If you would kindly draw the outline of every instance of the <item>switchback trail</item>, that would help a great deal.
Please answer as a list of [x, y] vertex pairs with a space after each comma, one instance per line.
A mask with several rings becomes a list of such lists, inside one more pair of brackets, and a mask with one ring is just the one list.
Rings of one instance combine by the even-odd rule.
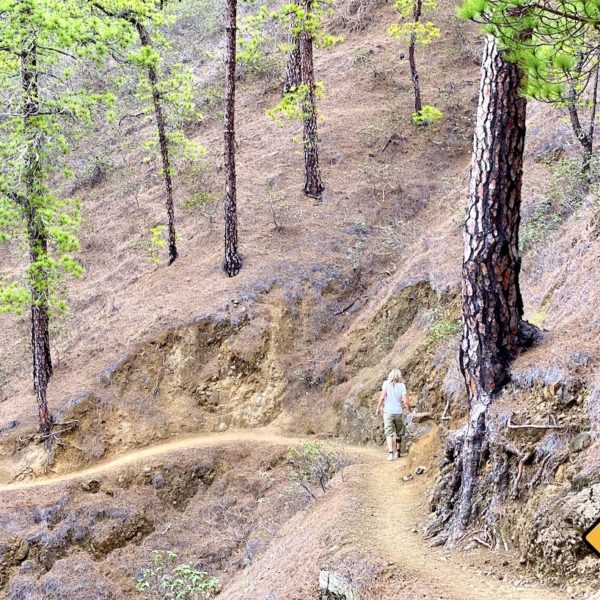
[[[423, 494], [418, 483], [400, 481], [400, 474], [404, 461], [387, 463], [382, 449], [345, 445], [344, 449], [350, 454], [362, 456], [363, 462], [353, 470], [352, 480], [359, 503], [349, 536], [363, 549], [370, 549], [374, 554], [391, 561], [415, 580], [422, 597], [443, 600], [565, 600], [567, 596], [558, 591], [536, 587], [522, 588], [483, 574], [466, 567], [464, 556], [446, 554], [440, 549], [429, 547], [414, 530], [423, 514]], [[251, 443], [288, 446], [301, 443], [303, 438], [286, 436], [269, 429], [254, 429], [213, 434], [207, 433], [184, 437], [127, 453], [121, 456], [78, 471], [27, 481], [20, 481], [0, 485], [0, 494], [13, 491], [42, 488], [109, 473], [145, 460], [160, 458], [173, 452], [238, 443]]]

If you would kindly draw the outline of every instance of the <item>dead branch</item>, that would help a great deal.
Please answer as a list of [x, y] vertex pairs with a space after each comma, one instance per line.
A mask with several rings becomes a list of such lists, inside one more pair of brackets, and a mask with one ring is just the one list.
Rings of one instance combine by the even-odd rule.
[[513, 424], [511, 419], [506, 427], [509, 429], [539, 429], [543, 430], [558, 429], [564, 429], [565, 427], [564, 425], [548, 424]]
[[336, 316], [340, 315], [346, 312], [352, 308], [359, 300], [363, 298], [363, 296], [361, 295], [354, 299], [350, 304], [343, 308], [338, 310], [333, 314]]

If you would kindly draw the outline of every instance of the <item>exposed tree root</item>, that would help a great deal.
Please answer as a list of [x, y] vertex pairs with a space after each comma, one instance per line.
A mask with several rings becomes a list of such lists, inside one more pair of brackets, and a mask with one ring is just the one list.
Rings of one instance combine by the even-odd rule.
[[[512, 426], [511, 415], [486, 415], [487, 419], [481, 437], [472, 448], [478, 448], [475, 458], [469, 457], [469, 451], [465, 446], [468, 425], [448, 434], [438, 480], [430, 500], [430, 507], [433, 513], [424, 531], [425, 536], [432, 539], [433, 545], [456, 546], [468, 540], [489, 547], [509, 547], [498, 525], [505, 519], [507, 502], [518, 499], [524, 489], [531, 490], [551, 478], [559, 465], [568, 458], [568, 452], [564, 449], [565, 437], [554, 431], [557, 427], [536, 427], [543, 437], [533, 444], [530, 437], [509, 440], [504, 434], [519, 435], [519, 431], [529, 428]], [[458, 507], [466, 491], [471, 495], [467, 513], [459, 513]], [[474, 477], [471, 487], [462, 485], [465, 475]], [[472, 460], [471, 469], [465, 469], [465, 456]]]

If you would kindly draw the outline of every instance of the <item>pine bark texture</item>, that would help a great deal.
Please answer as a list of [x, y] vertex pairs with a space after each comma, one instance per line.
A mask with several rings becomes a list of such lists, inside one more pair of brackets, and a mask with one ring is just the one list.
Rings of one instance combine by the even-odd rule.
[[[168, 234], [169, 266], [177, 259], [178, 255], [176, 244], [176, 235], [173, 192], [172, 174], [166, 125], [161, 94], [160, 95], [158, 74], [155, 67], [150, 65], [147, 70], [152, 96], [157, 130], [163, 168], [163, 176], [166, 194], [166, 206], [168, 222]], [[134, 18], [134, 23], [137, 30], [142, 47], [151, 47], [151, 39], [148, 31], [140, 21]]]
[[464, 233], [464, 258], [462, 276], [463, 335], [460, 351], [460, 365], [466, 384], [469, 407], [468, 421], [463, 429], [453, 438], [455, 475], [450, 479], [453, 490], [449, 497], [451, 519], [448, 528], [448, 544], [452, 545], [461, 537], [474, 516], [473, 497], [477, 486], [480, 467], [485, 461], [482, 448], [487, 445], [488, 427], [486, 421], [489, 406], [508, 379], [509, 366], [523, 348], [531, 344], [535, 336], [535, 328], [522, 320], [523, 304], [519, 283], [521, 264], [519, 252], [519, 237], [526, 103], [520, 92], [522, 73], [516, 65], [505, 60], [493, 37], [486, 37], [483, 55], [477, 121], [473, 149], [470, 188]]
[[285, 77], [283, 90], [284, 94], [296, 89], [300, 86], [301, 80], [301, 63], [299, 43], [299, 34], [293, 31], [297, 25], [295, 20], [293, 17], [290, 26], [292, 30], [289, 37], [290, 51], [289, 49], [287, 60]]
[[37, 404], [41, 431], [47, 435], [52, 429], [53, 420], [49, 412], [47, 400], [47, 389], [53, 371], [50, 348], [49, 317], [49, 293], [46, 275], [39, 267], [48, 251], [48, 242], [43, 220], [38, 210], [38, 197], [44, 192], [41, 188], [42, 173], [39, 158], [41, 147], [40, 133], [31, 125], [31, 120], [35, 118], [39, 111], [37, 53], [35, 43], [21, 53], [21, 81], [23, 114], [26, 138], [28, 142], [25, 159], [24, 178], [26, 193], [24, 201], [27, 226], [30, 261], [32, 268], [31, 292], [32, 296], [31, 311], [31, 336], [33, 383]]
[[481, 394], [492, 395], [498, 392], [506, 381], [508, 367], [523, 347], [522, 330], [523, 303], [519, 283], [521, 264], [519, 249], [519, 235], [525, 127], [526, 99], [520, 95], [521, 73], [517, 66], [506, 61], [493, 38], [488, 36], [485, 43], [482, 65], [478, 113], [473, 151], [470, 188], [464, 235], [463, 287], [462, 292], [464, 327], [460, 361], [470, 399]]
[[[420, 112], [422, 109], [422, 103], [421, 96], [419, 75], [416, 63], [415, 51], [416, 49], [416, 36], [413, 32], [410, 37], [409, 46], [409, 62], [411, 73], [411, 77], [414, 89], [415, 107], [415, 112]], [[422, 0], [415, 0], [414, 6], [413, 17], [414, 23], [418, 23], [422, 13]]]
[[232, 277], [238, 274], [242, 266], [242, 261], [238, 254], [238, 237], [237, 214], [235, 151], [235, 121], [236, 61], [236, 42], [237, 0], [227, 0], [226, 43], [226, 78], [224, 121], [224, 154], [225, 188], [224, 211], [225, 226], [224, 237], [224, 269], [228, 276]]
[[[299, 36], [300, 59], [302, 83], [307, 87], [303, 103], [303, 136], [305, 171], [304, 193], [308, 196], [316, 199], [320, 199], [324, 190], [319, 163], [317, 120], [314, 67], [313, 58], [313, 41], [311, 33], [307, 31], [302, 31]], [[308, 1], [304, 7], [306, 12], [310, 13], [312, 0]]]

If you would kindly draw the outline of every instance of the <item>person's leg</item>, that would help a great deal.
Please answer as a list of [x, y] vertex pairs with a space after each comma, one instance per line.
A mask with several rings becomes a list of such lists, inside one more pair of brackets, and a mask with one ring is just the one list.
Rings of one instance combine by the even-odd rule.
[[393, 460], [395, 452], [394, 450], [395, 434], [395, 428], [393, 420], [393, 415], [385, 413], [383, 414], [384, 432], [386, 438], [386, 442], [388, 453], [388, 460]]
[[395, 420], [396, 442], [395, 449], [397, 458], [401, 456], [401, 450], [402, 440], [406, 433], [406, 427], [405, 422], [404, 415], [398, 415]]

